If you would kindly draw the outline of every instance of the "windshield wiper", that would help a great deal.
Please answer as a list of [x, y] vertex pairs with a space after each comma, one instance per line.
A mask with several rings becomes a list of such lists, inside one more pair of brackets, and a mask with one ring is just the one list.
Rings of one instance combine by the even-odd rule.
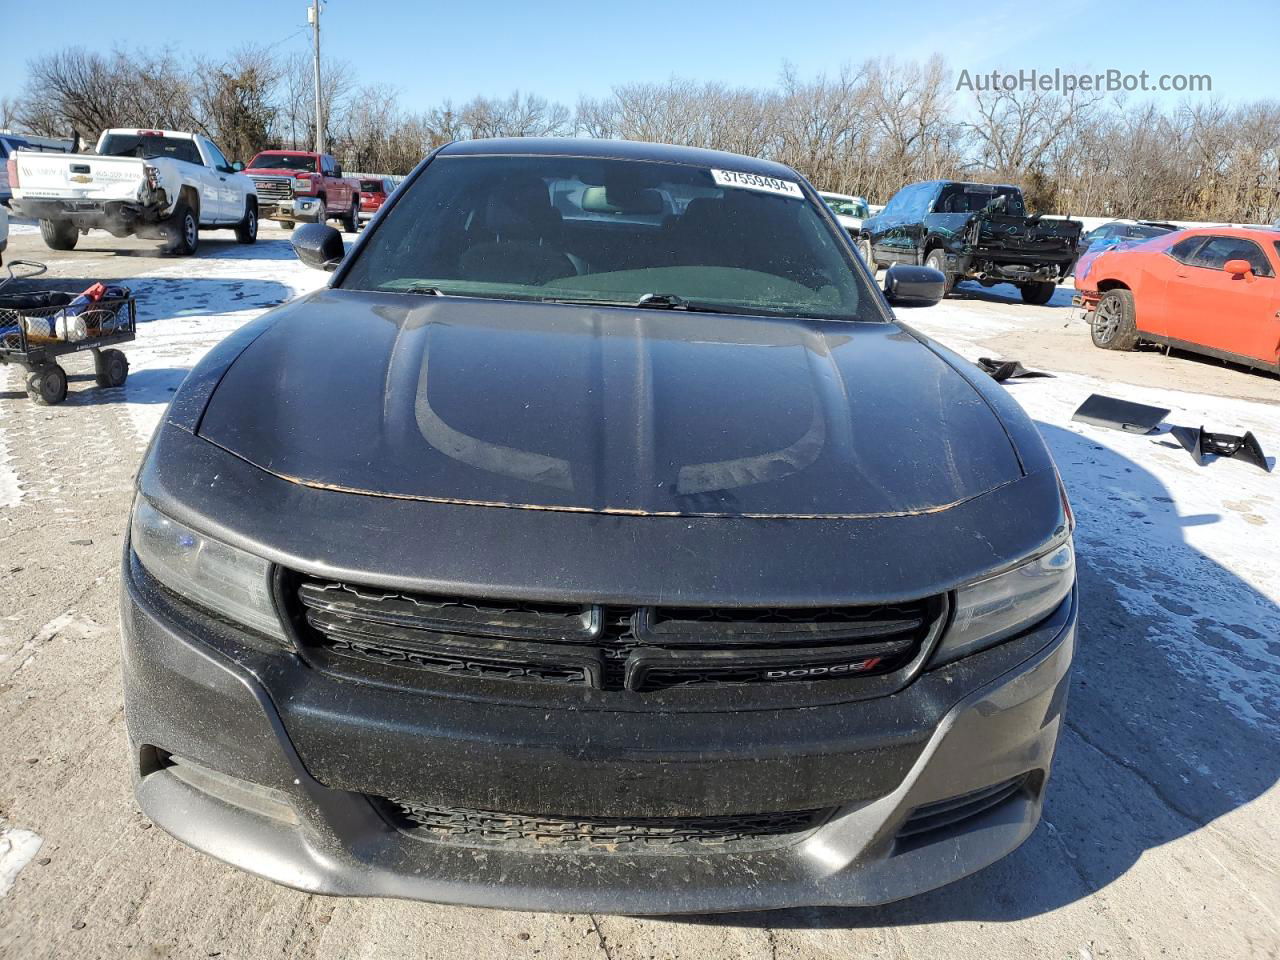
[[717, 314], [744, 314], [750, 312], [734, 308], [691, 303], [678, 295], [649, 293], [642, 296], [637, 300], [630, 300], [595, 298], [543, 298], [542, 302], [569, 304], [635, 307], [650, 309], [665, 309]]
[[692, 309], [690, 304], [683, 297], [673, 294], [648, 293], [639, 298], [634, 305], [640, 307], [645, 307], [688, 310]]
[[413, 284], [402, 289], [401, 292], [424, 295], [437, 296], [445, 296], [446, 294], [438, 287], [432, 285], [422, 284]]

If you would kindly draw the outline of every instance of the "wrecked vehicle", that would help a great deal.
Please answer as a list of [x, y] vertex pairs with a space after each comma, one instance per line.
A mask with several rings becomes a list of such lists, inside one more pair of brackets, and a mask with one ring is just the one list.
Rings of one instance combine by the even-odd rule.
[[858, 246], [867, 262], [879, 267], [895, 263], [925, 264], [945, 273], [948, 291], [959, 280], [976, 280], [986, 287], [1008, 282], [1017, 286], [1025, 303], [1043, 306], [1052, 297], [1056, 284], [1070, 274], [1082, 225], [1078, 221], [1027, 215], [1021, 191], [1016, 186], [948, 181], [927, 181], [909, 185], [898, 192], [880, 213], [864, 222]]
[[1218, 226], [1168, 232], [1138, 243], [1107, 250], [1082, 263], [1076, 274], [1077, 291], [1072, 303], [1084, 309], [1095, 347], [1113, 350], [1133, 350], [1145, 342], [1163, 345], [1280, 374], [1280, 238], [1276, 229]]
[[[335, 271], [328, 287], [266, 313], [211, 350], [180, 386], [141, 466], [122, 571], [123, 676], [136, 797], [150, 819], [188, 844], [247, 870], [304, 890], [544, 910], [655, 914], [881, 902], [916, 894], [971, 873], [1017, 848], [1037, 824], [1064, 709], [1077, 617], [1071, 510], [1044, 441], [1017, 403], [985, 373], [898, 320], [826, 205], [791, 167], [727, 153], [624, 141], [526, 139], [455, 142], [434, 152], [398, 188], [349, 253], [333, 227], [299, 226], [292, 240], [304, 262]], [[937, 303], [943, 278], [925, 267], [893, 266], [884, 283], [894, 302]]]
[[229, 163], [214, 143], [202, 135], [165, 130], [109, 129], [103, 132], [93, 154], [66, 154], [17, 150], [7, 160], [12, 197], [11, 208], [15, 215], [39, 220], [42, 238], [51, 250], [73, 250], [81, 234], [97, 227], [117, 237], [136, 236], [167, 240], [173, 252], [185, 256], [197, 252], [201, 229], [234, 229], [238, 241], [247, 245], [256, 241], [258, 222], [257, 196], [253, 181], [238, 172], [242, 165]]

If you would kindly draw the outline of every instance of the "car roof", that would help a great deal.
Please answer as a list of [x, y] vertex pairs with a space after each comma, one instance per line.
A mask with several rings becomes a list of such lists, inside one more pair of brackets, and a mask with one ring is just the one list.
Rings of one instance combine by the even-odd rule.
[[1263, 243], [1280, 241], [1280, 229], [1266, 226], [1248, 227], [1224, 225], [1209, 225], [1183, 229], [1179, 231], [1180, 237], [1204, 235], [1235, 237], [1250, 239]]
[[[976, 181], [967, 181], [957, 180], [942, 179], [938, 180], [917, 181], [917, 183], [940, 185], [975, 186], [989, 188], [993, 190], [1002, 189], [1020, 190], [1020, 188], [1013, 184], [1001, 183], [988, 183]], [[914, 184], [906, 184], [909, 186]]]
[[675, 163], [694, 166], [728, 168], [737, 171], [790, 180], [798, 179], [799, 175], [790, 167], [780, 163], [717, 150], [626, 140], [611, 140], [584, 138], [494, 138], [455, 141], [442, 148], [440, 154], [446, 156], [499, 155], [552, 156], [632, 160]]

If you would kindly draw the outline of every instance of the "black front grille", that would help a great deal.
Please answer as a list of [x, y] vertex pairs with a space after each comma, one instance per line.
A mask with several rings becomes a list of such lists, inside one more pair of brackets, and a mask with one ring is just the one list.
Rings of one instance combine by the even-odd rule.
[[549, 849], [597, 849], [611, 851], [682, 852], [709, 848], [734, 852], [783, 845], [814, 829], [830, 815], [830, 809], [744, 815], [689, 817], [563, 817], [437, 806], [401, 800], [386, 800], [382, 805], [394, 823], [401, 829], [424, 838], [462, 844]]
[[294, 195], [293, 185], [291, 178], [270, 176], [260, 177], [252, 177], [256, 186], [256, 192], [260, 200], [292, 200]]
[[411, 594], [334, 582], [298, 580], [296, 587], [304, 644], [358, 673], [362, 664], [414, 669], [463, 677], [542, 684], [575, 685], [614, 691], [650, 692], [672, 688], [817, 681], [885, 675], [911, 663], [942, 614], [941, 601], [858, 607], [794, 608], [677, 608], [504, 601]]

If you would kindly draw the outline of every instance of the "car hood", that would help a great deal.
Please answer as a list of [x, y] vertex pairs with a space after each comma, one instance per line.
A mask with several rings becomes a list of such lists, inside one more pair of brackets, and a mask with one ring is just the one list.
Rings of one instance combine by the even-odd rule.
[[453, 503], [602, 513], [793, 518], [881, 516], [937, 511], [981, 495], [1022, 476], [1012, 443], [988, 404], [960, 374], [917, 337], [895, 324], [794, 321], [635, 309], [324, 290], [279, 309], [275, 320], [232, 364], [213, 393], [198, 427], [199, 436], [280, 477], [324, 489]]

